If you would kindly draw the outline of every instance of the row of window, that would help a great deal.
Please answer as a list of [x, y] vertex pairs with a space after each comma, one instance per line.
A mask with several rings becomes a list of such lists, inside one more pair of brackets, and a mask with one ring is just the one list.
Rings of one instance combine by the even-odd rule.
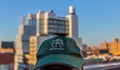
[[48, 22], [51, 23], [58, 23], [65, 24], [67, 22], [65, 20], [61, 20], [53, 19], [49, 19]]
[[52, 32], [59, 32], [57, 33], [61, 32], [59, 33], [65, 33], [69, 31], [63, 30], [52, 30], [52, 29], [47, 32], [52, 33], [50, 32], [54, 33]]
[[55, 26], [57, 27], [47, 27], [50, 29], [65, 29], [65, 27], [59, 27]]

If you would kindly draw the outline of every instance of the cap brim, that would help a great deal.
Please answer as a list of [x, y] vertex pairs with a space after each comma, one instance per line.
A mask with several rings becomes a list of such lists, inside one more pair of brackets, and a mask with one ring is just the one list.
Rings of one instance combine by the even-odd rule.
[[80, 69], [78, 68], [82, 68], [83, 58], [82, 57], [78, 57], [70, 55], [62, 54], [50, 54], [52, 55], [48, 55], [43, 57], [39, 60], [37, 61], [35, 67], [34, 65], [34, 70], [36, 70], [41, 67], [49, 64], [59, 63], [63, 64], [67, 64], [67, 65]]

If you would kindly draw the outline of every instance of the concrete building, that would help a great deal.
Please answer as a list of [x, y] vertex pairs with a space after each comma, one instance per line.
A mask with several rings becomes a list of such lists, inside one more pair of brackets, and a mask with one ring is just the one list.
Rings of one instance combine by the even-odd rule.
[[36, 54], [39, 47], [42, 42], [47, 39], [54, 36], [54, 33], [67, 33], [68, 35], [68, 37], [72, 37], [77, 43], [78, 45], [81, 49], [82, 51], [82, 41], [79, 37], [78, 39], [78, 17], [75, 12], [75, 8], [71, 6], [69, 8], [69, 14], [65, 17], [56, 17], [56, 15], [53, 11], [53, 10], [48, 11], [48, 12], [39, 11], [36, 15], [37, 21], [37, 29], [36, 36], [31, 36], [30, 39], [30, 54], [25, 56], [27, 57], [29, 61], [27, 62], [32, 65], [34, 65], [35, 64], [37, 59], [36, 58]]
[[19, 63], [23, 63], [24, 59], [23, 57], [24, 55], [29, 53], [29, 40], [30, 36], [37, 34], [36, 33], [36, 23], [32, 23], [35, 22], [34, 17], [28, 18], [28, 23], [25, 23], [25, 19], [26, 18], [22, 17], [21, 23], [19, 27], [17, 37], [16, 35], [16, 40], [15, 51], [16, 51], [14, 63], [15, 65], [14, 66], [14, 70], [18, 70]]

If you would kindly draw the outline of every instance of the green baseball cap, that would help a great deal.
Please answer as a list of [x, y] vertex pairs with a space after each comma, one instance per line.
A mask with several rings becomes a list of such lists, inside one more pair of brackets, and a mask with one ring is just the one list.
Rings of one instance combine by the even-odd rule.
[[77, 68], [80, 69], [78, 68], [82, 68], [83, 59], [81, 55], [80, 54], [80, 50], [76, 43], [72, 38], [61, 36], [56, 36], [56, 37], [46, 40], [42, 43], [37, 53], [37, 61], [35, 67], [34, 65], [34, 70], [38, 70], [37, 69], [42, 67], [46, 65], [55, 64], [62, 64]]

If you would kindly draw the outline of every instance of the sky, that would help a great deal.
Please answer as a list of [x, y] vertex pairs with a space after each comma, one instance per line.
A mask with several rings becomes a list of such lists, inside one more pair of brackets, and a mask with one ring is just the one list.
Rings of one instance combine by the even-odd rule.
[[47, 11], [51, 9], [53, 9], [57, 16], [66, 16], [68, 13], [68, 7], [72, 5], [73, 6], [76, 8], [76, 14], [78, 15], [79, 19], [79, 37], [82, 38], [83, 42], [89, 45], [95, 45], [99, 46], [100, 43], [105, 41], [109, 42], [113, 41], [114, 38], [117, 37], [120, 39], [120, 0], [0, 0], [0, 41], [15, 41], [16, 36], [18, 32], [18, 28], [20, 24], [20, 22], [21, 16], [25, 16], [27, 20], [27, 17], [28, 13], [32, 13], [34, 14], [38, 12], [40, 10]]

